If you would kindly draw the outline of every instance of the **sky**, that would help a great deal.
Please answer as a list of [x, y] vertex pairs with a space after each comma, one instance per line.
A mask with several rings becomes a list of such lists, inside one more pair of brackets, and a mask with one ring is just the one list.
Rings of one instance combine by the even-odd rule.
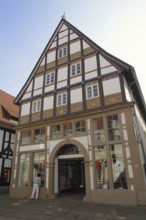
[[0, 89], [16, 97], [26, 81], [48, 42], [53, 34], [64, 13], [67, 21], [77, 28], [97, 44], [109, 53], [124, 61], [134, 67], [136, 72], [139, 83], [145, 100], [146, 100], [146, 54], [146, 0], [0, 0]]

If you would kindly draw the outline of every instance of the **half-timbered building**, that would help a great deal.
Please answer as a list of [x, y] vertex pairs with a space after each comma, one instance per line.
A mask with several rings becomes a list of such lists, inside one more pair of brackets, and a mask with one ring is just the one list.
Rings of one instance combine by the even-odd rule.
[[32, 181], [35, 174], [40, 173], [42, 181], [40, 191], [40, 198], [53, 198], [62, 193], [83, 193], [83, 200], [87, 201], [100, 203], [131, 204], [141, 204], [146, 202], [145, 169], [146, 155], [145, 157], [146, 129], [146, 111], [145, 102], [133, 67], [105, 51], [75, 27], [63, 18], [62, 18], [26, 82], [21, 90], [15, 99], [15, 104], [20, 105], [20, 114], [15, 145], [15, 157], [13, 163], [13, 171], [10, 194], [13, 197], [30, 198], [32, 189]]
[[18, 119], [19, 107], [13, 104], [14, 98], [14, 97], [7, 93], [1, 90], [0, 91], [0, 190], [1, 192], [9, 190], [11, 173], [12, 163], [14, 146], [15, 138], [15, 128], [18, 122]]

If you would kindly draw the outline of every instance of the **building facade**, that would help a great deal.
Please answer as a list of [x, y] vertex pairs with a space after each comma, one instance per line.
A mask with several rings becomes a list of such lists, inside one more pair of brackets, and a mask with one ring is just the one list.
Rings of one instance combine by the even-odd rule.
[[37, 173], [41, 173], [41, 179], [40, 198], [54, 198], [61, 193], [79, 192], [83, 193], [83, 200], [92, 202], [118, 204], [144, 204], [146, 200], [145, 164], [146, 160], [145, 152], [146, 148], [146, 111], [144, 99], [133, 67], [108, 53], [96, 44], [84, 34], [63, 18], [62, 18], [25, 84], [15, 99], [15, 104], [20, 105], [20, 111], [19, 124], [17, 128], [13, 166], [13, 174], [11, 180], [11, 184], [10, 195], [13, 197], [30, 198], [32, 189], [32, 182], [33, 178]]
[[9, 190], [11, 174], [12, 164], [13, 154], [15, 138], [15, 128], [18, 122], [18, 110], [19, 110], [18, 106], [17, 106], [13, 104], [14, 98], [14, 97], [5, 92], [1, 90], [0, 91], [0, 191], [7, 191]]

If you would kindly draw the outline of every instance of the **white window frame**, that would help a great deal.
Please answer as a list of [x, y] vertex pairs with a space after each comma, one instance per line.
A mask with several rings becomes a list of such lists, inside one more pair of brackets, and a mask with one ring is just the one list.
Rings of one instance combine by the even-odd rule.
[[51, 73], [47, 73], [46, 76], [46, 80], [45, 84], [47, 85], [52, 84], [55, 82], [55, 73], [53, 72]]
[[41, 100], [35, 100], [37, 101], [33, 101], [32, 104], [32, 113], [38, 112], [41, 111]]
[[[99, 93], [98, 84], [94, 84], [94, 85], [87, 86], [86, 89], [86, 95], [87, 99], [91, 99], [97, 97], [99, 97]], [[97, 88], [97, 90], [96, 91], [93, 89]]]
[[67, 56], [67, 47], [62, 47], [64, 48], [60, 48], [58, 51], [58, 58], [61, 58]]
[[81, 74], [81, 63], [75, 63], [77, 64], [73, 64], [71, 65], [71, 69], [70, 72], [71, 70], [71, 75], [72, 77], [77, 75]]
[[67, 103], [67, 93], [61, 93], [63, 94], [58, 94], [57, 97], [57, 107], [60, 106], [66, 105]]

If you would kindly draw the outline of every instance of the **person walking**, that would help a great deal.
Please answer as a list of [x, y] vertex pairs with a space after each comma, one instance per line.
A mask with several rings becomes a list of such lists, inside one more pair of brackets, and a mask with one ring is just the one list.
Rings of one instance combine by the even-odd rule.
[[36, 177], [34, 178], [33, 183], [33, 188], [31, 196], [31, 199], [34, 199], [34, 195], [36, 199], [38, 199], [39, 189], [40, 184], [41, 186], [41, 174], [38, 173]]

